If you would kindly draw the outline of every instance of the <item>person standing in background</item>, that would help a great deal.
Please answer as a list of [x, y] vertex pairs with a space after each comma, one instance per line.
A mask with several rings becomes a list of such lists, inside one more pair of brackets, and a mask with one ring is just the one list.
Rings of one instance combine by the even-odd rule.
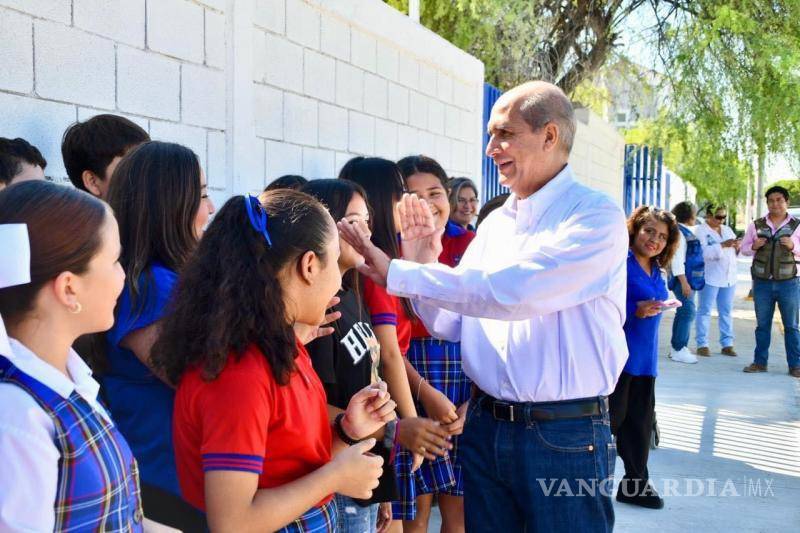
[[719, 319], [721, 354], [729, 356], [737, 356], [733, 346], [734, 336], [732, 317], [732, 308], [737, 282], [737, 259], [740, 243], [732, 229], [723, 223], [727, 217], [726, 207], [716, 207], [712, 205], [707, 208], [706, 222], [697, 227], [696, 236], [701, 245], [705, 264], [705, 285], [699, 295], [699, 305], [696, 320], [696, 333], [697, 355], [708, 357], [710, 352], [708, 345], [708, 332], [712, 307], [716, 301]]
[[701, 246], [692, 229], [696, 222], [696, 208], [691, 202], [685, 201], [677, 204], [672, 210], [678, 224], [679, 232], [679, 239], [676, 251], [671, 261], [670, 267], [669, 288], [674, 292], [675, 296], [682, 304], [676, 311], [672, 326], [671, 349], [669, 357], [674, 361], [691, 364], [697, 363], [697, 358], [688, 348], [691, 326], [694, 321], [696, 312], [694, 291], [702, 289], [705, 283], [703, 254]]
[[449, 185], [450, 221], [469, 231], [475, 231], [475, 227], [472, 222], [478, 213], [478, 208], [479, 204], [477, 188], [471, 179], [464, 177], [459, 177], [451, 179]]
[[742, 370], [747, 373], [766, 372], [775, 304], [779, 308], [784, 329], [785, 343], [789, 374], [800, 379], [800, 330], [798, 326], [798, 310], [800, 306], [800, 284], [797, 263], [800, 258], [800, 220], [788, 214], [789, 192], [784, 187], [774, 186], [766, 191], [768, 215], [756, 220], [749, 225], [741, 245], [742, 254], [754, 257], [751, 269], [753, 281], [753, 296], [757, 321], [754, 362]]

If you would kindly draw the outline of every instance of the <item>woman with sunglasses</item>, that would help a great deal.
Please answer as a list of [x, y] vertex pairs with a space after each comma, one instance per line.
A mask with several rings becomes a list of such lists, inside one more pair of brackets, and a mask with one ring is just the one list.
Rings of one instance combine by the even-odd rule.
[[724, 224], [727, 217], [726, 207], [709, 205], [706, 210], [706, 222], [698, 226], [696, 235], [702, 246], [705, 269], [705, 286], [699, 293], [699, 303], [696, 318], [696, 333], [697, 355], [707, 357], [711, 354], [708, 341], [708, 332], [712, 307], [716, 301], [719, 319], [721, 354], [729, 356], [737, 356], [733, 346], [734, 338], [732, 315], [732, 307], [737, 281], [737, 257], [741, 242], [730, 227]]

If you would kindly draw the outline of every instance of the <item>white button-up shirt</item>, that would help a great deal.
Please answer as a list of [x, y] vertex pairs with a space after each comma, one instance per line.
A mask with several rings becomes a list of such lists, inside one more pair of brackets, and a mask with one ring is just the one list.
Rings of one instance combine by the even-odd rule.
[[526, 402], [558, 401], [611, 394], [628, 355], [624, 333], [628, 236], [622, 211], [610, 198], [576, 182], [568, 165], [533, 196], [521, 200], [514, 195], [483, 222], [457, 269], [440, 264], [421, 265], [403, 260], [391, 261], [387, 285], [391, 293], [411, 298], [423, 322], [436, 337], [460, 342], [464, 372], [487, 394], [504, 400]]
[[[53, 422], [32, 396], [15, 384], [0, 382], [0, 531], [52, 531], [55, 523], [54, 504], [57, 489], [59, 452], [54, 443], [55, 429]], [[72, 380], [34, 354], [17, 340], [10, 338], [11, 353], [1, 353], [19, 369], [50, 388], [66, 399], [75, 391], [88, 401], [91, 406], [109, 421], [109, 416], [97, 400], [99, 385], [92, 377], [90, 369], [72, 349], [69, 354], [67, 368]]]
[[731, 228], [725, 225], [721, 225], [721, 234], [712, 228], [706, 223], [702, 223], [696, 228], [695, 235], [701, 243], [705, 265], [705, 283], [715, 287], [729, 287], [737, 284], [737, 256], [735, 248], [731, 247], [723, 248], [720, 243], [730, 239], [735, 239], [736, 235]]

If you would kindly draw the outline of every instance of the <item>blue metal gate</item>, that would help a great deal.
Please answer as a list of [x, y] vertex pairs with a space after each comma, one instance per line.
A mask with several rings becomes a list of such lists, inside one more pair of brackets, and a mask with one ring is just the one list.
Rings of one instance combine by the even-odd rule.
[[661, 148], [652, 148], [642, 145], [629, 144], [625, 146], [623, 203], [625, 212], [629, 215], [634, 209], [642, 205], [650, 205], [666, 209], [669, 209], [670, 183], [670, 177], [663, 167], [663, 152]]
[[[486, 203], [490, 199], [499, 194], [505, 192], [499, 183], [499, 174], [498, 169], [493, 160], [489, 157], [485, 155], [485, 149], [488, 144], [489, 138], [488, 132], [484, 131], [483, 137], [484, 141], [482, 149], [484, 149], [482, 171], [483, 169], [482, 203]], [[487, 83], [484, 83], [483, 116], [483, 125], [488, 124], [490, 114], [493, 105], [502, 93], [499, 89]]]

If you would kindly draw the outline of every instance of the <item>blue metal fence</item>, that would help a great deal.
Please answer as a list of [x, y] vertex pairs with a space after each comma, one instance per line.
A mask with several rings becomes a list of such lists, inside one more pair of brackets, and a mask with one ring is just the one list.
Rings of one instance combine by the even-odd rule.
[[670, 184], [670, 175], [663, 167], [663, 152], [661, 148], [652, 148], [642, 145], [629, 144], [625, 146], [624, 177], [624, 193], [623, 201], [626, 214], [630, 214], [634, 209], [642, 205], [650, 205], [666, 209], [669, 208]]
[[[482, 203], [486, 202], [490, 199], [499, 194], [505, 192], [499, 183], [499, 172], [493, 160], [485, 155], [485, 149], [489, 140], [488, 132], [484, 132], [482, 149], [484, 150], [482, 170], [483, 170], [482, 199]], [[483, 125], [488, 124], [490, 114], [493, 105], [502, 93], [499, 89], [487, 83], [484, 83], [483, 116]]]

